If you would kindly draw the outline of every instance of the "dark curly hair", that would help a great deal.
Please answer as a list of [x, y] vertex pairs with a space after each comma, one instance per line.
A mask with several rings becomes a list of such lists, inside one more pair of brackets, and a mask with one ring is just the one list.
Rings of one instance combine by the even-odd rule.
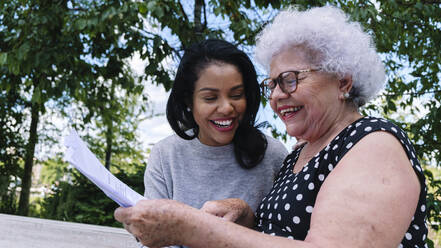
[[246, 104], [246, 110], [233, 138], [235, 158], [241, 167], [249, 169], [254, 167], [261, 162], [264, 157], [267, 146], [267, 141], [265, 136], [255, 125], [256, 116], [260, 103], [260, 90], [255, 69], [250, 59], [245, 53], [226, 41], [214, 39], [209, 39], [192, 45], [186, 49], [178, 68], [169, 99], [167, 103], [166, 113], [168, 121], [173, 130], [182, 138], [188, 140], [193, 139], [198, 136], [199, 129], [191, 111], [188, 107], [191, 105], [195, 84], [199, 77], [200, 72], [211, 64], [218, 62], [234, 65], [238, 69], [242, 76], [245, 90]]

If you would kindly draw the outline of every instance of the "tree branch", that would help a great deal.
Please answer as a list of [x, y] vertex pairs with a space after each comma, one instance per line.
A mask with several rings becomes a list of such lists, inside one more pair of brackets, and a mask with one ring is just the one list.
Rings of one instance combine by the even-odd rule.
[[189, 22], [188, 16], [186, 14], [182, 5], [180, 1], [178, 1], [178, 4], [184, 18], [187, 23]]

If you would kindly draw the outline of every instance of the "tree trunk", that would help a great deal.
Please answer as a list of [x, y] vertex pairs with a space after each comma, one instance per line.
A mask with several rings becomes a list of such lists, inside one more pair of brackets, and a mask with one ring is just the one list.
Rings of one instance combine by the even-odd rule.
[[25, 160], [24, 173], [22, 178], [20, 198], [19, 201], [18, 214], [24, 216], [28, 215], [29, 206], [30, 190], [32, 182], [32, 172], [34, 155], [38, 137], [37, 128], [39, 120], [40, 108], [40, 103], [34, 102], [31, 107], [31, 122], [29, 138], [25, 153]]
[[194, 15], [194, 24], [195, 30], [196, 40], [199, 40], [203, 38], [203, 34], [204, 28], [202, 20], [202, 10], [204, 7], [204, 0], [195, 0]]
[[113, 120], [110, 125], [107, 129], [106, 136], [106, 143], [105, 168], [109, 170], [111, 162], [112, 145], [113, 135]]

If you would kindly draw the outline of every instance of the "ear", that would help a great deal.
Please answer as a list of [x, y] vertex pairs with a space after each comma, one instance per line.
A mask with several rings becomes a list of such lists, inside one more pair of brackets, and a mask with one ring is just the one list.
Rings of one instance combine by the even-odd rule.
[[350, 91], [352, 88], [352, 76], [348, 74], [339, 80], [339, 91], [340, 91], [339, 95], [339, 99], [344, 100], [346, 99], [345, 94], [347, 95]]
[[184, 100], [185, 104], [186, 107], [188, 111], [188, 108], [190, 113], [192, 109], [193, 108], [192, 103], [190, 99], [186, 99]]

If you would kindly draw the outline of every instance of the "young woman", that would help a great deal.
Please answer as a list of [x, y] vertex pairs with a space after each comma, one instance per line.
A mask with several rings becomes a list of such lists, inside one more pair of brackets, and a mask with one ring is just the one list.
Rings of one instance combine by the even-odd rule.
[[176, 134], [168, 137], [156, 144], [152, 149], [145, 174], [145, 197], [149, 199], [167, 198], [176, 200], [200, 209], [206, 201], [227, 198], [239, 198], [245, 200], [254, 211], [260, 201], [269, 191], [281, 165], [288, 152], [282, 143], [261, 133], [255, 125], [255, 119], [260, 103], [260, 91], [254, 67], [247, 55], [228, 42], [220, 40], [205, 40], [186, 49], [178, 69], [167, 105], [167, 118]]

